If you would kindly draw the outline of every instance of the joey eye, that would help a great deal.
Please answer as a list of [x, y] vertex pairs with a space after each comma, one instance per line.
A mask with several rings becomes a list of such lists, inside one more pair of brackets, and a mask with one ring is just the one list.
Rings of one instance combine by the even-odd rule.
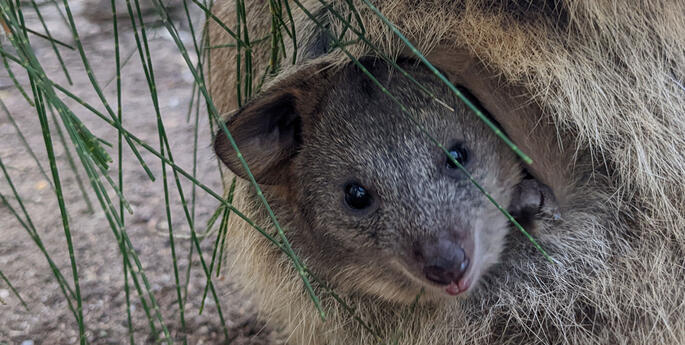
[[[451, 156], [461, 165], [465, 165], [468, 160], [468, 151], [462, 143], [457, 143], [451, 147], [448, 151]], [[446, 157], [446, 164], [448, 168], [453, 169], [458, 169], [458, 167], [453, 161]]]
[[357, 183], [349, 183], [344, 187], [345, 195], [345, 201], [350, 208], [361, 210], [367, 208], [372, 204], [373, 200], [371, 195], [367, 189]]

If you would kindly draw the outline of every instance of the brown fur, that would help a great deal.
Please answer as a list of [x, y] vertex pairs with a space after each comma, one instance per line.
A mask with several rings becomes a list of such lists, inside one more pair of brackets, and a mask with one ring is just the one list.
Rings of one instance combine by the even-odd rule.
[[[438, 66], [449, 73], [450, 79], [469, 87], [534, 163], [528, 170], [553, 190], [563, 211], [562, 222], [544, 223], [537, 230], [538, 239], [556, 261], [550, 265], [522, 236], [511, 236], [502, 261], [476, 293], [448, 304], [422, 305], [409, 317], [406, 306], [348, 292], [344, 298], [358, 309], [358, 314], [389, 340], [402, 329], [401, 344], [510, 344], [527, 343], [554, 344], [681, 344], [685, 342], [685, 297], [683, 253], [685, 249], [685, 136], [685, 91], [682, 86], [685, 57], [685, 24], [680, 15], [685, 12], [683, 3], [664, 1], [610, 3], [593, 1], [462, 1], [458, 2], [392, 0], [379, 2], [381, 9]], [[288, 261], [254, 230], [234, 218], [231, 234], [237, 256], [233, 266], [247, 289], [254, 294], [264, 318], [283, 328], [293, 344], [369, 344], [374, 339], [332, 301], [324, 300], [330, 320], [321, 323]], [[234, 49], [213, 50], [210, 89], [217, 107], [226, 113], [236, 108]], [[397, 38], [367, 10], [361, 10], [368, 37], [390, 56], [409, 55]], [[269, 33], [267, 1], [247, 2], [252, 37], [263, 37]], [[240, 182], [235, 205], [249, 215], [268, 222], [245, 182]], [[317, 29], [303, 13], [295, 9], [295, 19], [301, 43], [315, 40]], [[213, 12], [231, 28], [235, 21], [234, 4], [229, 1], [217, 3]], [[254, 47], [256, 70], [262, 71], [268, 60], [268, 42]], [[213, 44], [234, 43], [213, 24], [211, 31]], [[372, 286], [377, 283], [359, 271], [351, 284]], [[359, 45], [347, 47], [356, 57], [370, 54], [368, 47]], [[317, 0], [303, 1], [314, 14], [321, 6]], [[332, 61], [347, 61], [339, 52], [323, 58]], [[280, 75], [296, 74], [299, 67], [287, 67]], [[324, 14], [335, 32], [339, 25]], [[332, 1], [344, 12], [344, 1]]]

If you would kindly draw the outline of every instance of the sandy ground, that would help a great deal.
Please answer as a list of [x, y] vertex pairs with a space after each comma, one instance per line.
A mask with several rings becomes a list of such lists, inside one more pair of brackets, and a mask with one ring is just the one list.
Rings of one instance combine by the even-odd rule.
[[[135, 213], [126, 215], [127, 230], [141, 259], [167, 327], [179, 344], [186, 333], [189, 344], [219, 344], [225, 341], [215, 303], [208, 297], [203, 314], [198, 313], [205, 278], [197, 254], [193, 256], [185, 318], [187, 329], [185, 334], [181, 329], [164, 202], [160, 161], [141, 148], [144, 158], [157, 178], [155, 182], [150, 181], [129, 150], [125, 148], [124, 192]], [[0, 269], [15, 286], [28, 305], [28, 310], [23, 308], [4, 282], [0, 283], [0, 344], [78, 344], [78, 328], [45, 258], [5, 204], [0, 204]], [[64, 148], [56, 141], [55, 147], [62, 184], [68, 209], [83, 302], [87, 338], [90, 344], [122, 344], [128, 341], [122, 260], [113, 234], [91, 191], [89, 195], [96, 211], [90, 214], [67, 163]], [[6, 113], [0, 110], [0, 155], [8, 170], [48, 251], [67, 280], [73, 285], [67, 246], [55, 194], [22, 144]], [[165, 28], [148, 31], [162, 115], [175, 159], [186, 171], [193, 171], [193, 120], [186, 122], [186, 115], [191, 93], [192, 77]], [[134, 54], [123, 69], [123, 112], [125, 127], [155, 147], [159, 147], [155, 115], [138, 55]], [[275, 337], [256, 318], [246, 298], [236, 293], [229, 277], [222, 276], [216, 284], [232, 344], [273, 344]], [[114, 77], [114, 47], [110, 21], [104, 20], [90, 22], [83, 17], [90, 9], [80, 1], [70, 1], [84, 45], [98, 81], [103, 86]], [[13, 86], [3, 67], [0, 71], [0, 97], [7, 106], [49, 175], [47, 156], [36, 113]], [[205, 112], [200, 112], [197, 178], [216, 192], [221, 191], [216, 160], [210, 150], [210, 133]], [[74, 83], [69, 88], [100, 110], [104, 109], [91, 87], [77, 53], [66, 49], [61, 49]], [[32, 36], [35, 51], [50, 77], [62, 85], [68, 85], [48, 41]], [[74, 102], [65, 98], [66, 103], [96, 135], [116, 145], [116, 133], [114, 129]], [[132, 297], [135, 338], [137, 344], [155, 343], [155, 335], [151, 333], [138, 296], [134, 293]], [[195, 223], [203, 227], [218, 202], [198, 189]], [[65, 24], [51, 7], [46, 6], [44, 11], [53, 35], [64, 42], [73, 43]], [[172, 223], [175, 234], [186, 235], [188, 230], [176, 189], [172, 187]], [[185, 279], [190, 241], [180, 237], [175, 241], [181, 280]], [[131, 30], [121, 26], [122, 59], [136, 50]], [[0, 176], [0, 191], [14, 208], [18, 206], [4, 177]], [[25, 11], [29, 28], [43, 32], [32, 9]], [[115, 83], [111, 82], [104, 90], [108, 101], [116, 107]], [[213, 238], [203, 241], [204, 258], [209, 259], [213, 242]], [[13, 69], [23, 84], [27, 86], [25, 73], [14, 64]], [[187, 44], [192, 44], [186, 24], [181, 32]], [[111, 164], [110, 176], [116, 180], [116, 164]], [[184, 182], [184, 193], [190, 196], [191, 184]], [[116, 148], [106, 148], [112, 157], [116, 159]], [[10, 43], [3, 38], [3, 47]]]

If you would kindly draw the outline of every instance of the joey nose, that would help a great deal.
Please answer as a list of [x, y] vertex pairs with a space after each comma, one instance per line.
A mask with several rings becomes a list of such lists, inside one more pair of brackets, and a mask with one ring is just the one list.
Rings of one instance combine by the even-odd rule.
[[435, 283], [442, 285], [446, 285], [460, 280], [468, 268], [469, 264], [469, 259], [464, 249], [457, 243], [446, 239], [443, 239], [428, 245], [424, 245], [422, 249], [423, 265], [423, 271], [426, 278]]

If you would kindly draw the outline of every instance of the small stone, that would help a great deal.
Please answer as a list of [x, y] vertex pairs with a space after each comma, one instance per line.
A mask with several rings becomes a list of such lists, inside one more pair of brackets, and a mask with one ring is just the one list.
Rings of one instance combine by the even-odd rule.
[[34, 188], [39, 191], [43, 190], [48, 187], [48, 183], [46, 180], [42, 180], [42, 179], [35, 183]]
[[32, 340], [25, 340], [21, 342], [21, 345], [34, 345], [34, 341]]
[[0, 298], [4, 299], [8, 298], [10, 293], [9, 294], [9, 290], [5, 289], [0, 289]]

